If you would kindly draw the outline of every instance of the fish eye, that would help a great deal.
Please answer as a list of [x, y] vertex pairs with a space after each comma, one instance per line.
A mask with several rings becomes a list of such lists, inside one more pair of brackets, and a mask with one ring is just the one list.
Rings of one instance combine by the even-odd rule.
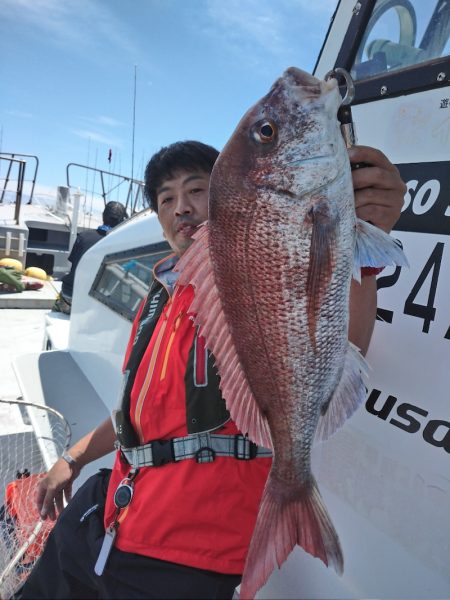
[[277, 132], [277, 128], [274, 122], [270, 120], [265, 119], [255, 124], [253, 131], [253, 136], [256, 141], [264, 143], [272, 142], [276, 137]]

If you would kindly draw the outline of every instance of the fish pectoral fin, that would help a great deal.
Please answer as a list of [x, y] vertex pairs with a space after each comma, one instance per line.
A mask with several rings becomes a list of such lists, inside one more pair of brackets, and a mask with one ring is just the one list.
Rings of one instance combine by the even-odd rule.
[[369, 366], [357, 347], [350, 342], [346, 353], [342, 375], [337, 387], [327, 405], [324, 405], [324, 413], [320, 416], [315, 435], [315, 441], [321, 442], [327, 439], [343, 426], [346, 420], [351, 417], [364, 400], [366, 393], [364, 381], [367, 378]]
[[213, 267], [209, 250], [209, 226], [205, 223], [193, 236], [194, 242], [186, 251], [175, 266], [180, 273], [177, 285], [192, 285], [195, 292], [194, 298], [188, 310], [195, 315], [194, 322], [199, 328], [199, 334], [205, 338], [205, 345], [213, 353], [220, 378], [220, 389], [232, 419], [243, 434], [247, 434], [251, 441], [268, 449], [272, 449], [272, 442], [267, 419], [260, 409], [254, 397], [237, 353], [223, 309], [219, 291], [215, 282]]
[[316, 330], [317, 318], [324, 295], [327, 290], [332, 276], [333, 264], [333, 252], [335, 239], [336, 223], [330, 213], [329, 204], [325, 198], [314, 199], [314, 203], [308, 214], [312, 225], [309, 266], [308, 270], [306, 291], [308, 301], [307, 306], [309, 335], [314, 348], [316, 345]]
[[409, 266], [407, 259], [403, 251], [392, 236], [368, 222], [357, 218], [356, 231], [356, 238], [354, 264], [353, 278], [358, 281], [361, 281], [360, 271], [361, 267], [371, 267], [378, 268], [391, 265], [402, 266]]

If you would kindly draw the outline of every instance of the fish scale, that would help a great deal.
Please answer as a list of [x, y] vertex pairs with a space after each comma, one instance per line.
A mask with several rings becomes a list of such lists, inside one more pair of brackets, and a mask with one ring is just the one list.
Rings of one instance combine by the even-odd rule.
[[194, 285], [195, 297], [190, 308], [209, 349], [213, 352], [221, 379], [221, 390], [231, 416], [240, 430], [256, 443], [273, 449], [274, 458], [261, 502], [241, 584], [241, 598], [253, 598], [275, 567], [282, 564], [296, 544], [340, 573], [343, 568], [343, 556], [337, 534], [324, 505], [311, 470], [311, 450], [314, 440], [325, 440], [357, 409], [366, 394], [363, 379], [366, 363], [348, 339], [350, 277], [365, 265], [407, 264], [395, 241], [379, 229], [356, 219], [350, 164], [337, 119], [340, 96], [334, 78], [325, 83], [298, 69], [290, 68], [275, 82], [268, 94], [246, 113], [216, 161], [210, 180], [208, 223], [194, 235], [195, 241], [178, 262], [179, 285]]

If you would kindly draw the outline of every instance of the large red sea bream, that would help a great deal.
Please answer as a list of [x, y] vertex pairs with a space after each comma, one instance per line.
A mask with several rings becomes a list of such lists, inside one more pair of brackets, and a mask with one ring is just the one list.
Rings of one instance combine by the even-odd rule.
[[221, 390], [232, 417], [241, 431], [258, 444], [273, 449], [273, 463], [261, 503], [241, 585], [241, 598], [252, 598], [265, 582], [276, 565], [280, 566], [296, 544], [342, 573], [343, 557], [339, 540], [311, 471], [310, 457], [313, 441], [327, 439], [356, 409], [366, 395], [362, 377], [365, 364], [357, 349], [348, 341], [349, 291], [352, 275], [359, 277], [360, 267], [407, 263], [393, 239], [382, 231], [356, 218], [350, 164], [336, 116], [341, 99], [335, 79], [323, 82], [296, 68], [290, 68], [276, 81], [269, 93], [245, 114], [217, 160], [211, 176], [208, 223], [197, 233], [195, 242], [179, 261], [180, 285], [193, 284], [196, 294], [191, 309], [209, 348], [214, 353], [221, 378]]

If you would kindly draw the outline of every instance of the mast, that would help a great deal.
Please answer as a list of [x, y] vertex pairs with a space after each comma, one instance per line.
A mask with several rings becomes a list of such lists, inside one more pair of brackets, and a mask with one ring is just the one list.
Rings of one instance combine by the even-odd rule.
[[134, 65], [134, 83], [133, 106], [133, 111], [132, 134], [132, 144], [131, 167], [131, 203], [133, 203], [133, 190], [134, 168], [134, 163], [135, 141], [135, 128], [136, 106], [136, 92], [137, 70], [137, 65]]

